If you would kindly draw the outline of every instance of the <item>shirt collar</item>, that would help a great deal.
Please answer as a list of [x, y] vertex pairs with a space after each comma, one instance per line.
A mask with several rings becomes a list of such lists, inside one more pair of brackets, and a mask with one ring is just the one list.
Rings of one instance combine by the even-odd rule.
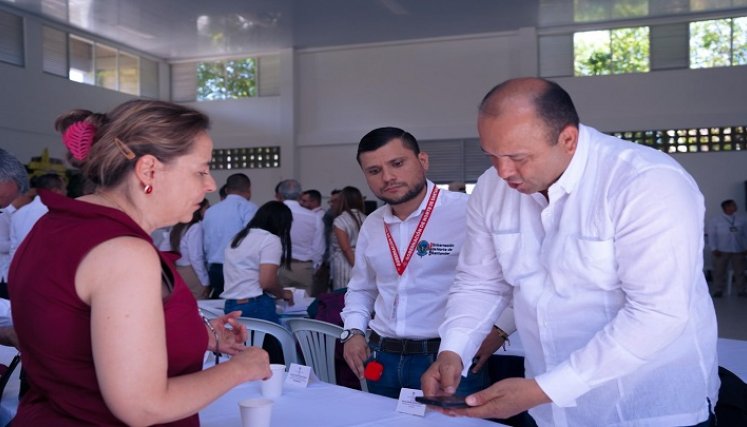
[[[391, 206], [387, 204], [383, 216], [384, 222], [388, 224], [395, 223], [403, 222], [415, 217], [419, 217], [425, 208], [427, 204], [430, 194], [435, 184], [429, 180], [426, 180], [426, 194], [421, 203], [404, 221], [400, 219], [392, 213]], [[442, 193], [440, 193], [436, 201], [436, 206], [440, 204]]]
[[586, 165], [589, 154], [589, 131], [586, 126], [579, 124], [579, 131], [576, 149], [566, 169], [555, 183], [551, 185], [548, 191], [551, 200], [556, 199], [562, 194], [570, 194], [577, 186], [580, 180]]

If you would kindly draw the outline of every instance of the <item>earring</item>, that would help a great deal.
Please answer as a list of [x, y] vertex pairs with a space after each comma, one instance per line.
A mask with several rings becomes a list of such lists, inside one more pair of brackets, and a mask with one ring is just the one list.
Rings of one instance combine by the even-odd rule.
[[151, 194], [153, 190], [153, 188], [150, 184], [146, 184], [146, 186], [144, 188], [144, 193], [147, 194]]

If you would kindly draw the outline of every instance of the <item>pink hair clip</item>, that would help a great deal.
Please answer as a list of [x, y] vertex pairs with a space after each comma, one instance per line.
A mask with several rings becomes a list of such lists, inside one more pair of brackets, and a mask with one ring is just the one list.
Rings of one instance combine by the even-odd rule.
[[76, 160], [83, 160], [87, 157], [92, 145], [96, 131], [96, 127], [91, 123], [84, 121], [78, 121], [68, 127], [63, 134], [63, 142]]

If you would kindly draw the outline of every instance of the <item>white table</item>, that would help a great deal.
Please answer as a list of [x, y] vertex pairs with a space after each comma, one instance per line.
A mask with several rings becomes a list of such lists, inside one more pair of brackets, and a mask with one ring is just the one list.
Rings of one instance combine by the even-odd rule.
[[[272, 411], [272, 427], [300, 426], [311, 427], [397, 426], [420, 427], [497, 426], [501, 425], [486, 420], [471, 418], [457, 418], [446, 416], [428, 409], [423, 417], [396, 412], [397, 400], [321, 382], [316, 382], [303, 389], [285, 388], [282, 396], [275, 400]], [[246, 398], [261, 397], [259, 382], [252, 382], [237, 386], [200, 412], [201, 427], [241, 427], [238, 402]]]

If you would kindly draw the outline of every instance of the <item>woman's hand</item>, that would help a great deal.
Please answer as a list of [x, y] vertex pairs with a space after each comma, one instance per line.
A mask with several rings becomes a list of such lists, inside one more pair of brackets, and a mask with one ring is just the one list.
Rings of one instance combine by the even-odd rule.
[[[217, 344], [213, 332], [208, 329], [208, 335], [209, 339], [208, 346], [208, 350], [221, 353], [227, 354], [232, 356], [245, 349], [246, 347], [244, 343], [248, 340], [248, 332], [243, 324], [242, 324], [235, 319], [240, 317], [241, 311], [235, 311], [223, 316], [210, 320], [210, 324], [214, 329], [218, 338]], [[230, 329], [225, 326], [230, 325]]]
[[267, 352], [258, 347], [247, 347], [232, 357], [227, 363], [234, 364], [239, 367], [243, 381], [250, 381], [263, 380], [269, 378], [272, 374], [269, 364], [269, 357]]

